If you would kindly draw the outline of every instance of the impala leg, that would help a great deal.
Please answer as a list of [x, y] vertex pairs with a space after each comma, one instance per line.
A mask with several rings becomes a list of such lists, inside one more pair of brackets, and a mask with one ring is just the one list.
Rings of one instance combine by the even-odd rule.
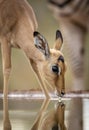
[[[39, 50], [38, 52], [37, 50], [33, 45], [31, 50], [30, 48], [32, 47], [30, 46], [29, 45], [29, 39], [31, 43], [32, 41], [33, 43], [33, 39], [30, 39], [28, 35], [26, 35], [27, 29], [26, 31], [24, 27], [23, 33], [21, 33], [21, 31], [17, 34], [18, 44], [20, 48], [22, 48], [26, 55], [29, 59], [32, 67], [34, 71], [35, 72], [37, 77], [38, 77], [39, 82], [42, 89], [45, 94], [46, 98], [50, 98], [48, 92], [47, 88], [46, 88], [42, 78], [42, 76], [40, 76], [39, 69], [38, 71], [37, 65], [33, 60], [32, 58], [31, 60], [31, 57], [35, 57], [34, 59], [39, 58], [37, 60], [39, 61], [40, 58], [37, 57], [41, 57], [39, 55]], [[25, 42], [26, 44], [26, 45], [24, 48], [23, 45]], [[33, 55], [32, 56], [33, 52], [30, 51], [33, 50], [34, 52], [34, 56]], [[24, 24], [22, 28], [21, 26], [21, 30], [24, 26]], [[37, 52], [35, 53], [36, 50]], [[25, 31], [24, 33], [24, 29]], [[29, 56], [30, 54], [30, 57]]]
[[30, 62], [34, 71], [35, 72], [37, 76], [41, 87], [43, 92], [44, 92], [47, 99], [49, 99], [50, 98], [48, 90], [45, 86], [41, 76], [37, 68], [36, 63], [35, 64], [33, 60], [30, 60]]
[[50, 100], [49, 99], [45, 99], [42, 105], [37, 117], [35, 121], [34, 122], [33, 126], [32, 126], [31, 130], [39, 130], [40, 128], [40, 123], [42, 119], [43, 115], [43, 114], [46, 110], [49, 104]]
[[44, 84], [42, 80], [36, 65], [34, 61], [32, 60], [30, 60], [30, 62], [34, 71], [36, 74], [39, 80], [40, 84], [40, 85], [42, 89], [45, 94], [46, 98], [43, 102], [37, 117], [35, 121], [34, 122], [33, 126], [32, 126], [31, 130], [39, 130], [40, 124], [42, 117], [43, 112], [46, 110], [48, 105], [50, 101], [49, 99], [50, 99], [48, 92], [48, 91], [44, 85]]
[[8, 94], [8, 84], [9, 78], [11, 67], [11, 49], [6, 40], [3, 40], [1, 46], [2, 55], [3, 69], [3, 78], [4, 86], [3, 91], [4, 95], [3, 102], [3, 124], [4, 122], [3, 127], [4, 127], [3, 130], [11, 130], [11, 126], [9, 118], [8, 105], [8, 96], [7, 98]]
[[46, 97], [46, 99], [50, 99], [49, 93], [47, 87], [46, 87], [42, 78], [39, 72], [37, 74], [39, 81], [41, 85], [40, 85]]

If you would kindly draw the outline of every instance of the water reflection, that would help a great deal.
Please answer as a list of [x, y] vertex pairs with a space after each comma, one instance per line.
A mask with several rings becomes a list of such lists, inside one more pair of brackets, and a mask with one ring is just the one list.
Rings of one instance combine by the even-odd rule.
[[[63, 98], [61, 102], [58, 102], [58, 99], [52, 100], [34, 99], [24, 98], [10, 98], [9, 101], [9, 109], [10, 119], [12, 126], [12, 130], [50, 130], [89, 130], [89, 100], [87, 97], [86, 99], [82, 98], [77, 98], [73, 97], [75, 98], [70, 98], [70, 100], [67, 98]], [[0, 99], [0, 130], [3, 130], [3, 122], [2, 103], [2, 99]]]
[[[65, 108], [65, 104], [61, 101], [62, 102], [57, 102], [56, 107], [55, 109], [55, 107], [52, 109], [46, 112], [44, 110], [40, 113], [38, 114], [38, 118], [33, 126], [31, 130], [66, 130], [66, 128], [64, 122], [64, 116]], [[49, 101], [47, 100], [45, 101], [46, 107], [44, 108], [47, 108], [48, 104]]]
[[[10, 113], [10, 119], [12, 126], [12, 130], [18, 130], [16, 129], [23, 130], [27, 130], [25, 129], [34, 130], [56, 130], [60, 129], [62, 130], [66, 130], [66, 128], [64, 123], [65, 115], [64, 117], [65, 109], [65, 105], [62, 101], [60, 102], [56, 101], [52, 101], [48, 99], [42, 100], [31, 100], [27, 99], [21, 100], [23, 99], [18, 100], [17, 98], [17, 100], [9, 99]], [[2, 127], [3, 122], [2, 117], [2, 110], [0, 112], [0, 130], [3, 130], [3, 125]], [[2, 100], [0, 100], [1, 106], [2, 106]], [[2, 109], [3, 108], [1, 107], [0, 109]]]

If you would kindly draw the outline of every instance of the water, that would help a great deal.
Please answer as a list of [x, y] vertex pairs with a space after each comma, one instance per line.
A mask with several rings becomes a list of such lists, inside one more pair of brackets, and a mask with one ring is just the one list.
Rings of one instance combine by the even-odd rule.
[[[44, 124], [48, 122], [50, 128], [52, 128], [56, 121], [55, 122], [55, 118], [57, 118], [59, 122], [60, 125], [61, 121], [64, 127], [65, 125], [68, 129], [72, 129], [70, 128], [73, 127], [72, 130], [76, 129], [76, 120], [79, 119], [80, 119], [81, 122], [81, 117], [83, 117], [83, 130], [89, 130], [89, 94], [83, 95], [85, 94], [78, 94], [78, 98], [75, 97], [77, 97], [76, 94], [67, 94], [62, 100], [62, 102], [58, 102], [58, 97], [57, 97], [53, 95], [50, 101], [45, 101], [42, 113], [41, 112], [41, 117], [42, 117], [40, 121], [41, 123], [39, 127], [40, 127], [40, 130], [47, 130], [47, 128], [44, 129]], [[30, 130], [32, 127], [35, 121], [40, 114], [40, 110], [42, 106], [42, 104], [44, 100], [44, 95], [40, 93], [38, 94], [33, 94], [35, 93], [30, 94], [28, 93], [24, 94], [18, 93], [14, 93], [16, 94], [10, 94], [9, 97], [9, 111], [10, 119], [12, 127], [12, 130]], [[0, 95], [0, 130], [3, 130], [3, 124], [2, 101], [3, 97], [4, 96]], [[82, 110], [81, 107], [81, 101], [82, 103]], [[48, 108], [45, 108], [45, 104], [46, 106]], [[71, 112], [71, 116], [69, 116], [70, 114]], [[63, 121], [64, 119], [64, 123]], [[53, 121], [50, 121], [51, 120]], [[73, 125], [70, 125], [71, 124]]]

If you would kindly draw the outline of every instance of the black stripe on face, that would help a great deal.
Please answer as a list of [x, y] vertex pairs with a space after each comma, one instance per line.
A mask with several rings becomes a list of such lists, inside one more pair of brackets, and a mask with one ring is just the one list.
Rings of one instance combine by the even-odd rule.
[[62, 61], [60, 62], [64, 63], [64, 57], [61, 55], [58, 59], [58, 61]]
[[53, 0], [48, 0], [48, 2], [60, 8], [63, 8], [71, 2], [74, 0], [67, 0], [62, 3], [58, 3]]

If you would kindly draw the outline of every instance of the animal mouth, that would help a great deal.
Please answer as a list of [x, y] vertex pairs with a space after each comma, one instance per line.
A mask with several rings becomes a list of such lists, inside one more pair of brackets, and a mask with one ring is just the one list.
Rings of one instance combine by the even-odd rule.
[[59, 92], [57, 89], [56, 92], [55, 92], [58, 97], [62, 97], [66, 94], [65, 93], [64, 91]]

